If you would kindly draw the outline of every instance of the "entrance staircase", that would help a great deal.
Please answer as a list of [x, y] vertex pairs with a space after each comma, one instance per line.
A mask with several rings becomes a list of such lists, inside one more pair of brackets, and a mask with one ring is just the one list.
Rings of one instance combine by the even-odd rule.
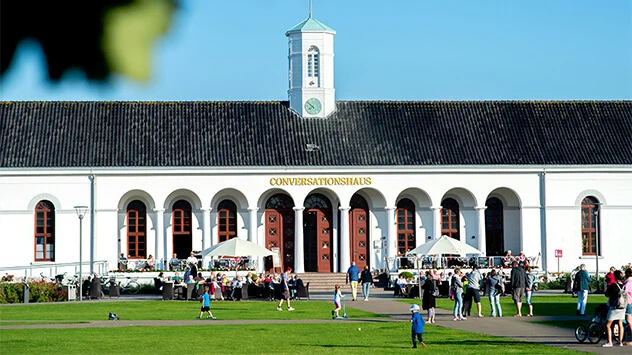
[[313, 292], [330, 292], [333, 294], [335, 284], [345, 285], [346, 273], [327, 273], [305, 272], [297, 275], [303, 280], [303, 282], [306, 286], [309, 281], [310, 284], [309, 289], [310, 293]]

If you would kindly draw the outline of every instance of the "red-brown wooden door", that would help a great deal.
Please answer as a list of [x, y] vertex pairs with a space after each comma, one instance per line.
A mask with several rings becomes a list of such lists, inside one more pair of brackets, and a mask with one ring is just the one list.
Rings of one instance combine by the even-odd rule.
[[[266, 233], [265, 246], [268, 249], [279, 248], [281, 266], [281, 270], [285, 270], [288, 266], [294, 268], [294, 227], [293, 210], [281, 209], [265, 209], [265, 229]], [[266, 265], [266, 270], [270, 270], [272, 267], [270, 259]]]
[[[265, 217], [265, 247], [268, 249], [279, 248], [280, 262], [281, 262], [280, 269], [284, 270], [288, 267], [295, 268], [294, 261], [294, 221], [293, 200], [288, 195], [282, 194], [275, 194], [266, 202]], [[265, 263], [265, 269], [269, 270], [273, 268], [272, 257], [267, 257]]]
[[350, 260], [356, 262], [356, 266], [362, 270], [365, 265], [370, 265], [370, 251], [369, 242], [370, 240], [368, 224], [368, 205], [365, 199], [356, 193], [351, 200], [351, 208], [349, 212], [350, 244], [351, 248], [350, 253]]
[[332, 272], [333, 268], [333, 256], [331, 226], [331, 218], [332, 214], [329, 200], [324, 196], [320, 194], [314, 194], [307, 197], [305, 204], [306, 209], [304, 213], [304, 233], [305, 267], [306, 271], [317, 272]]

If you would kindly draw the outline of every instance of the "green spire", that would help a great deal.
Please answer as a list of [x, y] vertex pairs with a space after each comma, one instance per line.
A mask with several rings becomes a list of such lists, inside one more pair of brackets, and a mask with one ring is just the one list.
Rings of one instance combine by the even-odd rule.
[[335, 32], [335, 30], [328, 26], [315, 19], [310, 16], [310, 17], [304, 20], [293, 27], [287, 31], [287, 33], [296, 32], [316, 31], [320, 31]]

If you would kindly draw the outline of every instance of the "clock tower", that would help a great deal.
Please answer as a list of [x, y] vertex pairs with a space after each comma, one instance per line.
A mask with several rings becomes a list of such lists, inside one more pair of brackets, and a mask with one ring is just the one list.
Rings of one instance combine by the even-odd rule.
[[309, 17], [287, 31], [289, 52], [288, 56], [289, 64], [289, 96], [290, 108], [303, 117], [314, 117], [323, 118], [335, 111], [334, 66], [334, 37], [336, 31], [311, 17], [311, 8]]

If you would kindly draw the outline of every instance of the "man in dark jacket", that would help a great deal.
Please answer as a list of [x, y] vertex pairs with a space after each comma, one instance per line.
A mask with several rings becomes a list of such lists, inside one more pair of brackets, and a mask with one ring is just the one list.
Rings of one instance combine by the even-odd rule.
[[521, 313], [522, 299], [524, 295], [525, 288], [526, 284], [526, 274], [524, 270], [519, 266], [517, 261], [512, 262], [512, 268], [511, 272], [510, 277], [512, 288], [512, 297], [517, 309], [517, 314], [513, 317], [522, 317]]

